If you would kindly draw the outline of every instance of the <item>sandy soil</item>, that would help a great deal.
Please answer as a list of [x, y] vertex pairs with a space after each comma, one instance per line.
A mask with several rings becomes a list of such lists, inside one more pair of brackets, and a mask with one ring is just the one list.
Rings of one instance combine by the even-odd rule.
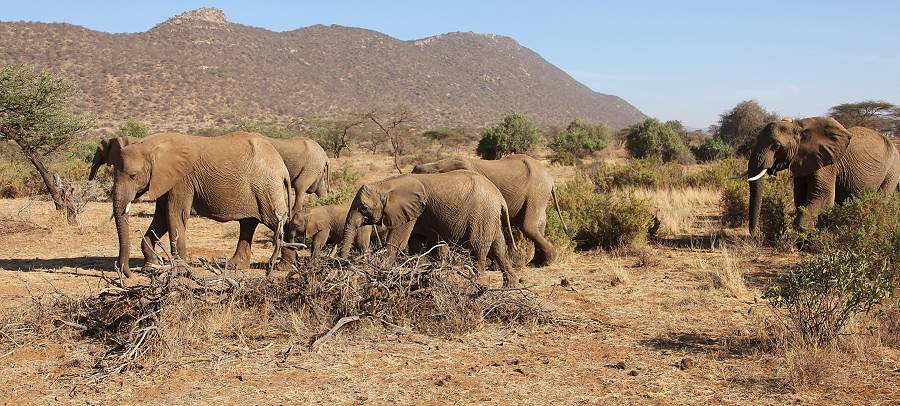
[[[209, 358], [186, 359], [177, 367], [129, 372], [95, 384], [78, 381], [71, 377], [86, 368], [84, 350], [71, 343], [24, 344], [0, 356], [0, 401], [9, 404], [38, 403], [262, 404], [688, 404], [774, 404], [797, 403], [830, 404], [900, 404], [900, 350], [881, 347], [869, 350], [866, 356], [848, 358], [819, 385], [793, 386], [785, 360], [753, 345], [757, 330], [771, 312], [758, 296], [770, 278], [798, 261], [798, 255], [733, 246], [726, 250], [712, 247], [707, 221], [682, 234], [669, 236], [640, 255], [580, 252], [548, 268], [519, 270], [526, 283], [550, 301], [564, 323], [534, 326], [487, 325], [479, 331], [451, 339], [391, 331], [372, 326], [341, 333], [315, 352], [300, 351], [283, 360], [284, 343], [251, 343], [241, 350], [212, 349]], [[48, 202], [18, 199], [0, 201], [0, 310], [13, 311], [33, 297], [53, 292], [75, 295], [87, 294], [103, 286], [99, 273], [110, 272], [118, 246], [108, 203], [89, 204], [79, 227], [61, 225]], [[219, 223], [197, 218], [189, 223], [190, 246], [196, 256], [220, 259], [231, 255], [239, 229], [236, 223]], [[736, 294], [711, 285], [707, 273], [725, 265], [740, 269], [748, 291]], [[149, 223], [152, 206], [144, 202], [134, 207], [133, 236], [136, 242]], [[269, 257], [269, 231], [259, 228], [253, 258], [260, 263]], [[363, 168], [360, 159], [347, 163], [367, 173], [386, 173], [387, 160]], [[717, 211], [713, 203], [695, 209], [706, 214]], [[133, 264], [141, 263], [135, 247]], [[261, 268], [245, 272], [262, 274]]]

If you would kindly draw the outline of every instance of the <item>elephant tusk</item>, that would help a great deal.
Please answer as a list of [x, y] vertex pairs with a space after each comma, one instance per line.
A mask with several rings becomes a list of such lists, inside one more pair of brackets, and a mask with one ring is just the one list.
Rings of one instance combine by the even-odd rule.
[[748, 178], [748, 182], [750, 182], [758, 180], [764, 176], [765, 176], [768, 169], [766, 168], [764, 168], [759, 174], [751, 178]]
[[124, 214], [126, 215], [128, 214], [130, 210], [131, 202], [129, 202], [126, 206], [125, 211], [124, 209]]

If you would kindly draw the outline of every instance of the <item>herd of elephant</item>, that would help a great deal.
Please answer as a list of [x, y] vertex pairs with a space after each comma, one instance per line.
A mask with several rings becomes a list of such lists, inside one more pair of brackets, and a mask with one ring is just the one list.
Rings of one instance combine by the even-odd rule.
[[[490, 258], [494, 268], [502, 271], [504, 288], [518, 283], [510, 255], [517, 250], [512, 232], [513, 226], [535, 245], [534, 265], [550, 265], [557, 257], [556, 249], [545, 236], [547, 206], [552, 198], [558, 213], [553, 178], [537, 160], [525, 155], [512, 155], [499, 160], [452, 158], [415, 166], [411, 172], [361, 186], [351, 204], [304, 208], [305, 194], [325, 195], [328, 190], [329, 161], [322, 147], [308, 138], [274, 139], [253, 133], [239, 132], [217, 137], [200, 137], [174, 133], [159, 133], [140, 139], [121, 137], [102, 141], [96, 152], [89, 177], [93, 179], [101, 165], [113, 165], [112, 208], [119, 239], [118, 268], [131, 277], [128, 212], [132, 201], [140, 197], [156, 202], [152, 221], [140, 244], [147, 270], [160, 262], [153, 247], [168, 233], [172, 254], [188, 259], [186, 225], [192, 213], [218, 221], [239, 221], [240, 230], [237, 248], [228, 265], [240, 269], [250, 266], [250, 249], [256, 227], [260, 222], [275, 232], [275, 248], [270, 261], [270, 272], [276, 264], [291, 263], [296, 257], [295, 240], [303, 235], [310, 244], [311, 256], [319, 256], [327, 242], [340, 243], [340, 256], [347, 258], [354, 247], [366, 252], [374, 235], [386, 249], [386, 263], [393, 263], [400, 252], [428, 248], [442, 240], [468, 248], [481, 272]], [[750, 183], [749, 226], [751, 234], [756, 232], [764, 177], [789, 168], [793, 176], [795, 205], [800, 209], [794, 223], [799, 227], [809, 227], [822, 210], [870, 189], [896, 194], [900, 188], [900, 153], [885, 136], [863, 127], [846, 128], [827, 116], [771, 122], [760, 132], [749, 160], [747, 175]]]
[[[534, 264], [547, 266], [557, 257], [556, 250], [544, 235], [548, 201], [555, 198], [553, 178], [539, 162], [527, 155], [513, 155], [497, 161], [453, 158], [416, 166], [412, 172], [361, 186], [351, 204], [304, 208], [304, 195], [314, 193], [321, 196], [327, 193], [329, 165], [324, 149], [308, 138], [272, 139], [255, 133], [239, 132], [216, 137], [202, 137], [173, 133], [157, 133], [141, 139], [122, 137], [105, 140], [98, 146], [89, 178], [93, 179], [101, 165], [113, 165], [112, 208], [119, 239], [118, 268], [131, 277], [129, 262], [131, 247], [128, 215], [131, 202], [141, 197], [156, 202], [153, 218], [140, 243], [147, 272], [160, 262], [154, 246], [168, 233], [172, 254], [189, 260], [186, 229], [191, 213], [218, 221], [239, 221], [240, 231], [235, 253], [226, 263], [239, 270], [250, 266], [250, 249], [256, 227], [260, 222], [275, 232], [275, 247], [268, 271], [279, 265], [295, 263], [297, 253], [293, 246], [297, 238], [306, 236], [312, 257], [319, 256], [328, 241], [341, 243], [340, 256], [347, 258], [354, 247], [366, 252], [374, 234], [386, 249], [386, 264], [394, 263], [399, 253], [418, 248], [429, 248], [443, 240], [470, 249], [479, 271], [486, 267], [488, 258], [502, 272], [505, 287], [517, 284], [510, 250], [517, 250], [512, 232], [514, 226], [535, 244]], [[438, 251], [446, 256], [446, 248]]]

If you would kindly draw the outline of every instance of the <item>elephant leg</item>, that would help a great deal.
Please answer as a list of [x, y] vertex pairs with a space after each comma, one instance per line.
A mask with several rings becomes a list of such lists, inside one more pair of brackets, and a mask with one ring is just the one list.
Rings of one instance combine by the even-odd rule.
[[356, 236], [355, 246], [362, 253], [368, 252], [371, 244], [371, 237], [374, 227], [375, 226], [366, 226], [361, 228], [358, 232]]
[[555, 248], [545, 236], [544, 233], [546, 226], [546, 207], [542, 205], [538, 207], [531, 205], [526, 208], [526, 213], [522, 227], [522, 231], [528, 239], [530, 239], [535, 244], [535, 254], [532, 263], [538, 266], [547, 266], [553, 263], [557, 257], [557, 252]]
[[813, 228], [818, 217], [821, 212], [835, 205], [836, 192], [835, 191], [836, 183], [834, 176], [830, 176], [826, 173], [816, 172], [811, 175], [810, 182], [806, 183], [807, 189], [806, 200], [802, 206], [797, 206], [797, 212], [794, 223], [795, 228], [799, 231], [803, 231]]
[[251, 251], [251, 247], [256, 228], [259, 223], [258, 219], [247, 218], [239, 220], [240, 230], [238, 243], [234, 254], [228, 262], [229, 268], [236, 269], [246, 269], [250, 267]]
[[175, 257], [187, 260], [190, 256], [187, 248], [187, 239], [186, 235], [187, 221], [190, 216], [191, 203], [192, 199], [189, 195], [182, 194], [179, 198], [171, 193], [166, 204], [167, 210], [168, 227], [170, 242], [170, 246], [173, 257]]
[[141, 240], [141, 251], [144, 255], [144, 266], [146, 269], [148, 265], [154, 265], [159, 264], [159, 255], [156, 254], [156, 244], [167, 234], [169, 229], [168, 224], [168, 212], [165, 195], [156, 200], [155, 204], [156, 208], [153, 212], [153, 220], [150, 221], [150, 225]]
[[386, 253], [383, 265], [386, 266], [391, 266], [396, 263], [396, 260], [399, 252], [407, 250], [406, 249], [415, 224], [415, 221], [411, 221], [407, 223], [393, 228], [388, 231], [385, 241], [386, 243]]
[[309, 255], [313, 258], [316, 258], [320, 256], [323, 248], [326, 244], [329, 234], [328, 232], [324, 231], [319, 231], [312, 238], [310, 250], [311, 254]]
[[490, 257], [495, 267], [499, 268], [502, 273], [503, 279], [503, 288], [515, 288], [518, 282], [518, 278], [514, 271], [512, 264], [509, 258], [506, 242], [504, 238], [496, 238], [492, 243], [489, 250]]

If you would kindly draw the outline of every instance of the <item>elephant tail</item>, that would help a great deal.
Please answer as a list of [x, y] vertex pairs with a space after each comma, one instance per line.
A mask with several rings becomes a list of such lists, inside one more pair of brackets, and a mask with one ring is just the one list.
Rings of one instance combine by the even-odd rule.
[[[323, 194], [326, 195], [329, 193], [330, 189], [330, 164], [326, 155], [326, 158], [323, 178], [324, 182], [324, 190]], [[324, 196], [320, 196], [318, 197], [322, 197]]]
[[551, 194], [554, 204], [554, 206], [559, 217], [561, 224], [566, 235], [571, 235], [569, 230], [562, 216], [557, 197], [555, 191], [555, 186], [551, 188]]
[[501, 220], [502, 224], [503, 232], [509, 240], [510, 245], [514, 251], [518, 251], [514, 236], [512, 231], [508, 208], [505, 203], [501, 205]]

